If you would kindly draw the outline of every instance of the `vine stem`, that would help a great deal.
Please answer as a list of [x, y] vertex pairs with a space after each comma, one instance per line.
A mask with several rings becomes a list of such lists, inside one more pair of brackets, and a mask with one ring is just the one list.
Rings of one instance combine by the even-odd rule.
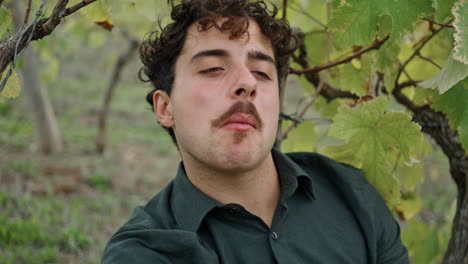
[[324, 65], [321, 65], [310, 68], [307, 68], [299, 70], [294, 69], [290, 68], [290, 73], [299, 75], [304, 73], [319, 72], [326, 69], [342, 64], [347, 63], [356, 58], [367, 52], [375, 49], [379, 49], [390, 37], [390, 35], [387, 35], [386, 37], [381, 40], [377, 40], [370, 46], [357, 52], [352, 55], [345, 58], [345, 59], [333, 61]]
[[[322, 80], [314, 93], [310, 101], [305, 105], [303, 109], [295, 118], [296, 119], [302, 119], [303, 117], [310, 108], [314, 105], [317, 98], [321, 91], [325, 85], [325, 84]], [[297, 123], [296, 122], [292, 122], [291, 125], [289, 125], [283, 134], [282, 133], [281, 140], [282, 140], [286, 139], [288, 135], [297, 125]]]

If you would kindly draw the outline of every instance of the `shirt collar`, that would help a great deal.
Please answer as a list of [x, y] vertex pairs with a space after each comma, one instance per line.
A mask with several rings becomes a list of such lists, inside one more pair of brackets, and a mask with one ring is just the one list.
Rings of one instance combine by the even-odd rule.
[[179, 165], [177, 173], [174, 180], [173, 191], [171, 195], [171, 206], [177, 222], [181, 229], [196, 232], [198, 229], [203, 219], [213, 207], [221, 206], [222, 204], [214, 199], [203, 193], [190, 182], [187, 176], [182, 161]]
[[299, 186], [313, 199], [315, 198], [311, 176], [310, 176], [288, 156], [273, 148], [272, 153], [273, 159], [280, 178], [281, 190], [280, 202], [283, 202], [292, 196]]
[[[171, 206], [177, 223], [181, 229], [190, 231], [197, 232], [200, 225], [204, 218], [213, 208], [222, 206], [223, 204], [203, 193], [190, 182], [187, 176], [182, 161], [179, 165], [177, 173], [173, 183], [173, 190], [171, 196]], [[311, 178], [293, 161], [286, 155], [273, 148], [272, 153], [273, 159], [280, 178], [281, 190], [280, 202], [282, 203], [294, 194], [299, 185], [313, 200], [314, 196]]]

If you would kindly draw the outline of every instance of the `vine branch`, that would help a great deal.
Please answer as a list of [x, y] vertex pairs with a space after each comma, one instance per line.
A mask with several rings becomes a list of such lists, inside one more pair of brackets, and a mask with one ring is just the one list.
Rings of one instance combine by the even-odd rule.
[[63, 12], [61, 17], [64, 17], [74, 13], [80, 9], [98, 0], [83, 0], [83, 1], [75, 5], [65, 9]]
[[370, 46], [357, 52], [352, 55], [340, 60], [333, 61], [324, 65], [314, 66], [316, 67], [311, 68], [307, 68], [299, 70], [294, 69], [290, 68], [290, 73], [299, 75], [304, 73], [319, 72], [326, 69], [342, 64], [350, 62], [353, 59], [358, 57], [367, 52], [375, 49], [379, 49], [390, 37], [390, 35], [387, 35], [386, 37], [381, 40], [377, 40]]
[[96, 1], [97, 0], [84, 0], [80, 3], [66, 9], [66, 6], [70, 0], [58, 0], [58, 1], [54, 8], [50, 17], [39, 20], [36, 25], [27, 25], [25, 31], [18, 32], [15, 36], [11, 37], [4, 42], [0, 44], [0, 73], [3, 73], [7, 66], [19, 54], [28, 46], [30, 41], [41, 39], [46, 36], [52, 33], [56, 27], [60, 24], [63, 18]]
[[405, 69], [408, 64], [418, 55], [423, 47], [436, 35], [444, 28], [442, 27], [438, 29], [433, 31], [433, 33], [422, 41], [420, 45], [415, 50], [409, 58], [399, 67], [395, 81], [395, 87], [394, 91], [397, 90], [398, 86], [398, 82], [400, 77], [402, 73]]
[[442, 27], [449, 28], [454, 28], [454, 26], [449, 24], [442, 24], [434, 21], [427, 18], [421, 18], [421, 20], [423, 20], [427, 21], [431, 24], [435, 24]]
[[[350, 92], [341, 90], [333, 87], [325, 81], [320, 77], [318, 72], [305, 72], [304, 75], [308, 82], [312, 83], [316, 87], [318, 87], [323, 80], [323, 82], [323, 87], [319, 94], [329, 101], [338, 98], [345, 98], [358, 99], [358, 96]], [[305, 34], [302, 32], [296, 30], [294, 33], [295, 37], [298, 42], [298, 47], [299, 55], [293, 55], [292, 59], [304, 68], [309, 68], [309, 63], [307, 59], [307, 50], [305, 46], [305, 40], [304, 42]]]
[[28, 22], [30, 14], [31, 8], [31, 4], [32, 0], [28, 0], [28, 3], [27, 8], [25, 14], [24, 20], [24, 24], [28, 24]]
[[431, 59], [426, 57], [419, 53], [418, 52], [417, 56], [422, 59], [429, 62], [433, 65], [439, 69], [443, 68]]
[[283, 8], [282, 19], [285, 20], [287, 15], [287, 6], [288, 2], [287, 0], [283, 0]]
[[[311, 107], [314, 105], [317, 98], [324, 86], [324, 82], [322, 80], [314, 93], [310, 101], [305, 105], [303, 109], [298, 115], [293, 118], [296, 120], [301, 120], [306, 113], [309, 109]], [[298, 123], [293, 121], [282, 134], [281, 139], [282, 140], [286, 139], [288, 135], [298, 124]]]

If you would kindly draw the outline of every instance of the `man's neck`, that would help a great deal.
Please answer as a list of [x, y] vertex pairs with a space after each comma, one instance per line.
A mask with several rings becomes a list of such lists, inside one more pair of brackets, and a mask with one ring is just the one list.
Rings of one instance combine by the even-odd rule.
[[202, 166], [198, 166], [193, 160], [187, 159], [184, 160], [184, 166], [189, 179], [195, 187], [214, 199], [224, 204], [235, 203], [242, 205], [250, 212], [258, 216], [271, 228], [274, 213], [280, 196], [280, 186], [279, 179], [271, 153], [269, 153], [266, 159], [258, 166], [254, 169], [245, 172], [231, 173], [217, 171]]

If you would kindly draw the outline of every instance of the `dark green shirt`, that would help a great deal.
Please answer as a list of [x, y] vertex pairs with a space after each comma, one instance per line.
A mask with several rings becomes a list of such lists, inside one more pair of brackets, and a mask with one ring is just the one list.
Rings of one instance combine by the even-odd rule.
[[112, 236], [105, 249], [102, 259], [103, 264], [197, 263], [204, 264], [218, 263], [233, 264], [258, 263], [340, 263], [367, 263], [392, 264], [409, 263], [407, 252], [400, 239], [400, 229], [381, 198], [372, 186], [365, 181], [361, 171], [314, 153], [294, 153], [285, 155], [273, 149], [273, 157], [280, 178], [281, 188], [281, 196], [275, 212], [271, 229], [258, 217], [247, 211], [240, 204], [222, 204], [206, 195], [191, 184], [181, 164], [174, 180], [144, 206], [135, 209], [130, 219]]

